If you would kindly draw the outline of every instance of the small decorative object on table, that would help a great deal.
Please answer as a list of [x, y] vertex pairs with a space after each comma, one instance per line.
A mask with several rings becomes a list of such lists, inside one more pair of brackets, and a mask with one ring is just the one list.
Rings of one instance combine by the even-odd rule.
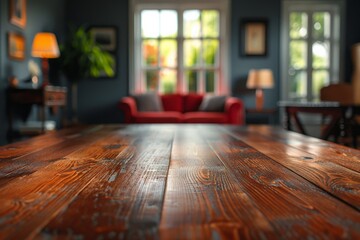
[[18, 87], [19, 82], [17, 78], [14, 76], [10, 76], [8, 80], [9, 84], [9, 85], [11, 88], [15, 88]]
[[40, 69], [38, 65], [32, 60], [31, 59], [28, 63], [28, 68], [30, 75], [32, 86], [33, 88], [37, 88], [38, 87], [38, 83], [39, 81], [38, 77], [40, 73]]

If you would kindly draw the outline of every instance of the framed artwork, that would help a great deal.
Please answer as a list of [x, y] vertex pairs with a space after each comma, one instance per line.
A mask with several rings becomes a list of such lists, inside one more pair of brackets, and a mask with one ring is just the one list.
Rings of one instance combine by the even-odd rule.
[[240, 54], [244, 56], [267, 56], [267, 20], [244, 20], [240, 25], [240, 29], [242, 42], [240, 49], [241, 50]]
[[108, 76], [104, 73], [100, 73], [100, 76], [96, 77], [97, 78], [103, 78], [101, 79], [107, 78], [109, 79], [116, 78], [117, 74], [117, 28], [113, 26], [93, 26], [88, 29], [90, 34], [90, 35], [94, 41], [94, 42], [98, 44], [102, 50], [106, 51], [113, 57], [114, 61], [113, 70], [114, 68], [114, 76]]
[[10, 22], [15, 25], [21, 28], [25, 28], [26, 24], [26, 1], [28, 0], [9, 0], [10, 10], [9, 17], [10, 15]]
[[25, 42], [25, 38], [22, 34], [13, 32], [9, 32], [8, 35], [8, 54], [10, 59], [19, 60], [24, 60], [25, 58], [25, 48], [26, 44]]
[[95, 42], [99, 45], [102, 50], [111, 51], [116, 51], [117, 47], [117, 31], [115, 27], [91, 27], [89, 30], [90, 34]]

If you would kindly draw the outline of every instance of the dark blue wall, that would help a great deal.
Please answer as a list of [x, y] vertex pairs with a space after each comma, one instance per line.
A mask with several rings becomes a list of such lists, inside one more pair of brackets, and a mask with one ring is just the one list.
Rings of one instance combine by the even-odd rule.
[[128, 19], [128, 1], [110, 0], [99, 1], [97, 0], [78, 0], [76, 1], [68, 1], [67, 14], [68, 23], [76, 25], [83, 25], [84, 27], [93, 26], [114, 26], [118, 29], [117, 52], [117, 74], [115, 78], [111, 79], [84, 79], [79, 82], [78, 91], [78, 116], [81, 123], [120, 123], [121, 119], [121, 112], [117, 109], [116, 105], [120, 98], [128, 93], [128, 27], [129, 23]]
[[[27, 22], [26, 27], [22, 29], [14, 25], [9, 22], [9, 0], [1, 0], [0, 3], [1, 14], [0, 21], [0, 98], [0, 146], [6, 142], [6, 135], [7, 123], [5, 105], [5, 89], [8, 83], [8, 77], [12, 75], [16, 76], [20, 81], [23, 80], [29, 76], [28, 67], [28, 60], [33, 59], [40, 65], [40, 60], [31, 57], [31, 47], [33, 38], [36, 33], [42, 31], [50, 31], [55, 33], [60, 41], [61, 41], [63, 31], [64, 11], [65, 6], [63, 0], [27, 0]], [[26, 41], [26, 57], [24, 61], [11, 60], [8, 58], [7, 47], [7, 33], [10, 31], [14, 31], [24, 34]]]
[[[250, 1], [232, 1], [231, 24], [231, 65], [232, 94], [243, 99], [247, 107], [255, 107], [254, 90], [246, 90], [246, 81], [249, 70], [252, 69], [268, 68], [273, 71], [275, 84], [274, 88], [264, 90], [265, 96], [264, 107], [275, 107], [279, 97], [280, 77], [280, 43], [280, 30], [281, 8], [281, 0], [254, 0]], [[267, 21], [268, 30], [267, 31], [267, 56], [255, 56], [257, 57], [242, 56], [239, 54], [240, 48], [244, 43], [242, 42], [240, 26], [241, 22], [250, 19], [263, 19]]]

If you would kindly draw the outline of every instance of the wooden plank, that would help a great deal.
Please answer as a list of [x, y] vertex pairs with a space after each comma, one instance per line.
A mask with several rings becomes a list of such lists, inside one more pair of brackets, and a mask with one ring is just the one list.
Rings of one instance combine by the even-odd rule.
[[174, 141], [163, 209], [160, 227], [160, 238], [167, 239], [177, 238], [178, 239], [216, 239], [220, 238], [225, 239], [238, 239], [242, 238], [251, 239], [272, 238], [276, 236], [274, 230], [269, 222], [250, 199], [245, 192], [239, 188], [239, 181], [235, 179], [229, 171], [208, 146], [205, 139], [200, 136], [201, 131], [195, 126], [183, 126], [178, 128]]
[[5, 160], [12, 159], [32, 152], [61, 142], [70, 138], [76, 134], [76, 135], [81, 131], [90, 131], [94, 129], [94, 128], [98, 130], [99, 126], [94, 127], [86, 126], [78, 126], [80, 127], [64, 129], [60, 131], [50, 132], [46, 134], [35, 137], [22, 141], [6, 145], [0, 147], [0, 164]]
[[[64, 157], [69, 154], [82, 148], [86, 148], [86, 143], [91, 143], [89, 142], [94, 141], [99, 137], [108, 135], [112, 130], [111, 128], [94, 128], [79, 132], [75, 134], [69, 135], [61, 140], [55, 144], [53, 143], [49, 146], [45, 145], [44, 147], [40, 147], [36, 148], [36, 151], [31, 151], [31, 153], [22, 155], [22, 156], [6, 160], [3, 160], [0, 164], [1, 171], [0, 172], [0, 187], [5, 184], [19, 177], [25, 176], [31, 174], [35, 172], [39, 169], [48, 165], [55, 161], [63, 160]], [[65, 141], [70, 139], [72, 141]], [[49, 142], [53, 142], [50, 139]]]
[[26, 176], [17, 178], [13, 181], [0, 188], [0, 197], [1, 201], [0, 208], [0, 226], [2, 239], [20, 239], [31, 238], [38, 232], [55, 216], [62, 210], [97, 176], [106, 168], [106, 164], [99, 163], [99, 159], [110, 159], [119, 154], [119, 148], [105, 146], [101, 139], [97, 142], [91, 139], [86, 152], [81, 148], [73, 152], [62, 159], [51, 163], [36, 170], [36, 172]]
[[312, 154], [325, 160], [342, 166], [360, 173], [360, 151], [341, 145], [326, 141], [316, 138], [306, 136], [293, 132], [286, 131], [280, 128], [281, 127], [275, 129], [268, 126], [251, 126], [247, 129], [252, 132], [256, 132], [265, 136], [271, 137], [278, 142], [279, 142]]
[[132, 126], [123, 130], [112, 140], [106, 139], [110, 143], [117, 142], [121, 147], [121, 151], [115, 158], [103, 160], [98, 159], [100, 163], [106, 166], [93, 180], [74, 200], [67, 208], [50, 222], [37, 237], [50, 237], [54, 239], [75, 238], [95, 239], [120, 238], [134, 239], [145, 238], [154, 238], [158, 229], [163, 201], [167, 174], [174, 132], [174, 127], [169, 126], [165, 129], [160, 126]]
[[[239, 139], [243, 141], [274, 160], [289, 169], [295, 172], [319, 187], [347, 203], [360, 211], [360, 173], [354, 171], [336, 164], [322, 156], [317, 156], [283, 144], [269, 134], [264, 135], [259, 131], [251, 130], [247, 131], [239, 130], [231, 131], [237, 139]], [[336, 158], [334, 155], [332, 159]]]
[[[236, 128], [231, 131], [221, 127], [215, 127], [212, 129], [204, 128], [203, 135], [227, 168], [234, 174], [240, 183], [239, 186], [251, 199], [265, 217], [269, 220], [280, 237], [288, 239], [303, 239], [315, 237], [321, 239], [330, 238], [344, 238], [355, 239], [360, 238], [360, 212], [341, 201], [309, 182], [304, 178], [292, 171], [280, 165], [277, 161], [281, 159], [285, 161], [292, 161], [291, 154], [281, 154], [282, 150], [286, 152], [287, 147], [274, 146], [274, 142], [268, 141], [266, 145], [258, 144], [259, 141], [262, 141], [261, 137], [254, 138], [252, 134], [246, 134], [246, 130], [239, 131], [234, 137], [232, 133]], [[272, 150], [274, 152], [270, 157], [258, 151], [266, 150], [269, 155]], [[225, 130], [222, 134], [218, 129]], [[250, 142], [253, 146], [246, 144]]]

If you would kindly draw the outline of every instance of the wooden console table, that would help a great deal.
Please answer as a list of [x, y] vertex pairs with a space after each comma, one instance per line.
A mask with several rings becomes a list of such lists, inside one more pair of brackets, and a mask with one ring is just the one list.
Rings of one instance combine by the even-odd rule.
[[46, 112], [46, 107], [50, 107], [53, 112], [57, 112], [58, 108], [61, 107], [64, 109], [63, 117], [63, 124], [65, 124], [65, 111], [67, 99], [67, 91], [66, 87], [51, 86], [47, 86], [44, 88], [33, 89], [31, 88], [7, 88], [7, 106], [9, 135], [10, 141], [12, 141], [13, 121], [13, 111], [17, 105], [35, 105], [40, 106], [41, 110], [40, 111], [41, 130], [42, 134], [45, 130]]
[[330, 117], [330, 122], [324, 126], [321, 132], [321, 139], [327, 140], [332, 134], [339, 135], [345, 137], [350, 134], [352, 139], [352, 144], [355, 148], [357, 146], [356, 139], [356, 131], [353, 130], [355, 122], [355, 116], [360, 114], [360, 105], [348, 104], [341, 104], [338, 102], [296, 102], [280, 101], [279, 106], [285, 108], [286, 118], [286, 125], [285, 127], [289, 130], [293, 130], [291, 119], [293, 119], [297, 127], [301, 133], [307, 135], [304, 126], [299, 117], [299, 113], [310, 113], [319, 114]]
[[0, 239], [207, 239], [360, 239], [360, 151], [336, 144], [270, 126], [252, 126], [188, 125], [149, 125], [135, 124], [70, 128], [45, 134], [25, 141], [0, 147]]

